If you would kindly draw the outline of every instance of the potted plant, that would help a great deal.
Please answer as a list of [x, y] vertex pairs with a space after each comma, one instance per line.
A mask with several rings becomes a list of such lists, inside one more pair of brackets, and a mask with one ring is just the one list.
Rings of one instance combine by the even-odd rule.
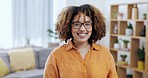
[[117, 19], [117, 14], [119, 13], [115, 11], [114, 13], [113, 11], [112, 17], [113, 19]]
[[125, 54], [121, 54], [120, 57], [121, 57], [121, 61], [118, 62], [119, 65], [128, 65], [128, 62], [126, 61], [127, 55]]
[[143, 14], [143, 19], [146, 20], [146, 15], [148, 14], [144, 13]]
[[121, 48], [119, 46], [118, 40], [119, 39], [115, 40], [114, 44], [114, 48], [117, 49]]
[[47, 31], [48, 32], [48, 36], [52, 39], [49, 40], [51, 40], [48, 44], [49, 47], [55, 47], [59, 45], [58, 34], [57, 33], [53, 31], [49, 28]]
[[140, 47], [137, 52], [138, 58], [139, 56], [138, 65], [138, 69], [143, 70], [144, 70], [144, 66], [145, 54], [145, 50], [143, 45], [141, 49]]
[[123, 43], [123, 48], [127, 48], [127, 44], [129, 43], [129, 40], [123, 39], [119, 39], [122, 40], [124, 44]]
[[120, 56], [123, 62], [124, 61], [125, 62], [127, 55], [125, 54], [121, 54]]
[[57, 33], [53, 31], [49, 28], [47, 31], [48, 31], [48, 36], [52, 37], [56, 39], [58, 38]]
[[125, 31], [125, 35], [130, 36], [134, 35], [133, 34], [133, 28], [131, 23], [129, 21], [129, 25], [128, 23], [127, 27]]

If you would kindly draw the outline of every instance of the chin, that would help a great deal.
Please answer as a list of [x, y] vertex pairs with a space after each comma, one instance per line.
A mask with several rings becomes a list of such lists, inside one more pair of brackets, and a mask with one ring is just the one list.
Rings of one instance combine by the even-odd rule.
[[88, 42], [88, 39], [79, 39], [81, 40], [77, 40], [75, 41], [81, 43]]

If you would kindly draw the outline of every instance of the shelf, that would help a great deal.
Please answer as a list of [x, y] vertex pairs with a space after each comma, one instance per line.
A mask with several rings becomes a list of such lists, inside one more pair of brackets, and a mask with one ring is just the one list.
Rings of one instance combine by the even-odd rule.
[[146, 39], [146, 37], [137, 36], [133, 36], [130, 38], [137, 39]]
[[145, 70], [140, 70], [136, 68], [129, 68], [131, 67], [127, 65], [126, 67], [126, 65], [122, 65], [116, 64], [117, 68], [121, 70], [121, 68], [123, 73], [123, 69], [125, 69], [124, 72], [126, 69], [130, 69], [134, 71], [134, 73], [138, 73], [137, 74], [141, 73], [141, 74], [136, 76], [139, 76], [141, 78], [141, 75], [142, 74], [146, 73]]
[[117, 51], [124, 52], [130, 52], [130, 50], [128, 49], [118, 49], [110, 48], [110, 52], [111, 51], [119, 52]]
[[116, 37], [120, 37], [118, 36], [123, 37], [130, 37], [134, 39], [146, 39], [146, 37], [138, 36], [133, 36], [121, 35], [116, 34], [112, 34], [109, 36]]
[[117, 67], [126, 68], [124, 69], [129, 69], [131, 68], [127, 65], [126, 67], [126, 65], [122, 65], [116, 64]]
[[111, 19], [111, 21], [133, 21], [142, 22], [146, 22], [146, 20], [142, 19]]
[[118, 19], [111, 19], [111, 21], [116, 21], [117, 23]]
[[116, 37], [120, 36], [117, 34], [111, 34], [110, 36]]
[[123, 35], [119, 35], [117, 36], [124, 37], [133, 37], [131, 36]]
[[117, 52], [119, 50], [112, 48], [110, 48], [110, 52], [111, 51]]
[[[133, 78], [148, 78], [148, 48], [147, 50], [148, 44], [148, 10], [148, 2], [140, 2], [136, 3], [132, 3], [119, 4], [115, 4], [111, 5], [110, 20], [110, 51], [113, 56], [116, 63], [118, 63], [116, 66], [119, 78], [127, 78], [126, 76], [128, 72], [127, 68], [128, 69], [132, 70], [132, 72]], [[138, 66], [137, 62], [139, 61], [139, 56], [137, 54], [138, 49], [142, 47], [143, 43], [144, 44], [145, 50], [145, 62], [144, 60], [145, 65], [144, 66], [145, 70], [141, 70], [137, 69]], [[130, 50], [115, 49], [114, 46], [116, 47], [115, 43], [121, 38], [126, 39], [130, 41]], [[120, 55], [123, 54], [121, 53], [129, 55], [127, 60], [129, 64], [127, 67], [127, 65], [121, 65], [122, 64], [122, 61], [120, 65]], [[125, 31], [127, 31], [127, 26], [129, 23], [129, 21], [132, 25], [133, 31], [132, 36], [128, 36], [125, 34], [129, 34]], [[133, 17], [133, 8], [135, 4], [137, 5], [138, 11], [140, 13], [136, 13], [138, 14], [138, 19], [132, 19]], [[144, 35], [143, 32], [145, 26], [146, 30], [145, 33], [147, 33], [146, 36], [147, 37], [141, 36], [141, 34]], [[147, 18], [146, 20], [142, 17], [145, 12], [147, 14]], [[117, 13], [122, 13], [123, 15], [123, 17], [118, 17], [119, 14]], [[119, 46], [122, 47], [124, 47], [123, 46]], [[118, 42], [120, 43], [120, 41]], [[122, 42], [121, 44], [122, 45]], [[124, 61], [123, 63], [124, 64]]]
[[141, 19], [127, 19], [127, 21], [134, 21], [141, 22], [145, 22], [147, 20]]
[[114, 34], [109, 35], [115, 37], [121, 36], [119, 37], [131, 37], [133, 36], [122, 35]]
[[145, 70], [140, 70], [137, 68], [130, 68], [133, 70], [138, 72], [145, 73]]

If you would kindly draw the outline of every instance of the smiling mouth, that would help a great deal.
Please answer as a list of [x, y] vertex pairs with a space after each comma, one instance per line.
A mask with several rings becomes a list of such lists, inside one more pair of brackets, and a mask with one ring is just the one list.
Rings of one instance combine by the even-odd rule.
[[85, 36], [89, 33], [77, 33], [77, 35], [81, 38], [87, 37]]

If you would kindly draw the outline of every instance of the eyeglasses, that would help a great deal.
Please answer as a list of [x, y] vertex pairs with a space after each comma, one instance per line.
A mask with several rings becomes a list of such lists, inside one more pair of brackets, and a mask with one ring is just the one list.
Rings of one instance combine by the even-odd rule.
[[82, 24], [86, 29], [88, 29], [92, 26], [92, 22], [90, 21], [89, 21], [82, 23], [78, 21], [72, 23], [75, 29], [77, 29], [81, 28]]

